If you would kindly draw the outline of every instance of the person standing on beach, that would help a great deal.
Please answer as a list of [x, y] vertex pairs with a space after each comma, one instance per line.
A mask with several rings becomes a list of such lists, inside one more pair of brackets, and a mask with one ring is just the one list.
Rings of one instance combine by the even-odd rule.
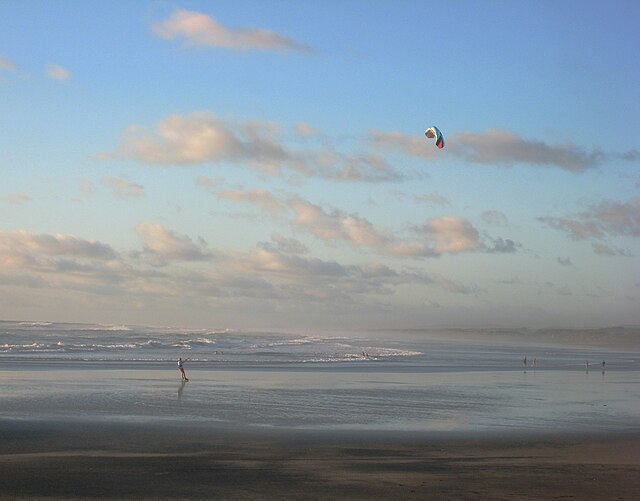
[[184, 362], [182, 358], [180, 357], [178, 361], [178, 368], [181, 374], [181, 377], [182, 381], [186, 382], [190, 381], [189, 380], [186, 376], [184, 369]]

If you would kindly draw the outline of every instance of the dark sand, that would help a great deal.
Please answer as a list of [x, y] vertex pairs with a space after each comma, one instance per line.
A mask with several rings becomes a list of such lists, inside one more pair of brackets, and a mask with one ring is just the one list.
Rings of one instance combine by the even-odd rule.
[[517, 499], [640, 500], [640, 433], [621, 435], [571, 436], [532, 435], [482, 436], [433, 434], [317, 433], [253, 431], [241, 432], [191, 424], [182, 428], [165, 424], [69, 423], [0, 420], [0, 499], [85, 498], [114, 499], [429, 499]]

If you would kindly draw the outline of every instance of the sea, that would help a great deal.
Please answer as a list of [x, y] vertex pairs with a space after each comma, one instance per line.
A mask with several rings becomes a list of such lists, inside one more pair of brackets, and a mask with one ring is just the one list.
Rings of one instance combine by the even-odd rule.
[[[0, 423], [4, 420], [32, 420], [152, 422], [189, 422], [207, 426], [250, 430], [397, 431], [444, 433], [598, 433], [640, 431], [640, 331], [636, 328], [554, 330], [500, 329], [364, 330], [263, 329], [240, 330], [35, 322], [0, 321]], [[189, 382], [181, 381], [176, 360], [183, 357]]]

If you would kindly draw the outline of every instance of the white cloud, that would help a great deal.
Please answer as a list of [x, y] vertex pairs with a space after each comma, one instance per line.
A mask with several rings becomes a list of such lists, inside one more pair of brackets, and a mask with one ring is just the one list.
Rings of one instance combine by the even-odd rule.
[[324, 241], [343, 240], [357, 246], [378, 247], [384, 245], [390, 241], [391, 237], [386, 230], [376, 227], [366, 219], [355, 214], [348, 214], [336, 209], [329, 212], [318, 206], [298, 197], [290, 200], [289, 205], [293, 213], [293, 223], [296, 227], [306, 230]]
[[261, 28], [230, 28], [223, 25], [212, 17], [205, 14], [180, 9], [173, 12], [169, 18], [152, 26], [153, 33], [159, 37], [168, 40], [183, 39], [185, 47], [202, 47], [221, 48], [240, 51], [256, 50], [269, 51], [293, 51], [303, 53], [312, 53], [311, 49], [308, 45], [297, 42], [283, 35]]
[[439, 218], [429, 219], [422, 228], [429, 241], [433, 242], [433, 249], [438, 253], [454, 253], [465, 252], [477, 249], [480, 244], [479, 234], [476, 228], [468, 221], [459, 217], [453, 216], [444, 216]]
[[430, 219], [421, 227], [413, 229], [416, 238], [408, 239], [398, 235], [389, 229], [374, 224], [365, 217], [333, 208], [325, 208], [298, 196], [278, 197], [265, 190], [240, 190], [232, 191], [218, 190], [204, 186], [213, 194], [222, 199], [254, 205], [275, 218], [288, 220], [292, 227], [310, 234], [329, 245], [344, 242], [356, 248], [368, 248], [382, 255], [412, 258], [427, 258], [438, 257], [443, 254], [454, 254], [466, 252], [512, 253], [518, 251], [522, 246], [513, 240], [481, 235], [470, 221], [456, 216], [446, 216]]
[[60, 81], [67, 81], [71, 79], [72, 73], [67, 69], [57, 64], [52, 63], [46, 66], [45, 73], [48, 78]]
[[219, 198], [239, 202], [249, 203], [274, 216], [282, 214], [288, 210], [286, 205], [276, 197], [266, 190], [258, 189], [252, 190], [237, 190], [233, 191], [221, 190], [216, 193]]
[[182, 306], [193, 301], [206, 308], [254, 308], [262, 306], [301, 313], [316, 310], [335, 313], [359, 312], [377, 312], [389, 306], [380, 298], [390, 298], [404, 285], [436, 287], [453, 294], [475, 294], [479, 290], [474, 286], [467, 286], [415, 269], [395, 269], [378, 262], [346, 264], [330, 259], [322, 259], [309, 255], [309, 249], [296, 239], [273, 234], [271, 243], [262, 243], [247, 251], [221, 252], [209, 248], [204, 241], [176, 233], [158, 224], [143, 222], [136, 229], [142, 240], [142, 251], [115, 252], [109, 245], [66, 235], [38, 235], [23, 231], [0, 232], [0, 289], [15, 291], [20, 288], [32, 289], [33, 293], [75, 304], [101, 297], [100, 302], [122, 309], [124, 303], [163, 307], [179, 301]]
[[209, 260], [213, 258], [214, 254], [203, 240], [195, 242], [189, 237], [185, 235], [181, 236], [159, 224], [155, 224], [147, 222], [141, 222], [136, 227], [136, 231], [143, 241], [143, 247], [145, 252], [159, 258], [167, 260], [198, 261]]
[[153, 164], [194, 165], [209, 161], [218, 162], [224, 160], [239, 158], [245, 148], [243, 144], [220, 119], [208, 113], [198, 112], [185, 117], [178, 115], [170, 116], [160, 121], [153, 132], [140, 126], [130, 126], [125, 132], [122, 144], [114, 156], [120, 156], [134, 159], [144, 163]]
[[22, 230], [10, 232], [0, 232], [0, 250], [9, 251], [12, 256], [18, 254], [26, 256], [32, 253], [53, 256], [67, 256], [106, 260], [115, 259], [118, 255], [109, 245], [72, 236], [59, 234], [54, 235], [44, 234], [35, 234]]
[[581, 172], [600, 165], [605, 159], [613, 157], [628, 161], [637, 161], [638, 157], [636, 150], [623, 153], [607, 153], [597, 150], [588, 151], [574, 144], [552, 144], [542, 141], [525, 139], [510, 131], [495, 129], [489, 129], [481, 133], [473, 132], [461, 132], [447, 137], [447, 145], [444, 150], [438, 150], [419, 134], [408, 136], [397, 131], [385, 132], [373, 130], [370, 135], [370, 143], [380, 149], [397, 151], [407, 155], [430, 159], [434, 159], [444, 155], [452, 155], [471, 163], [509, 167], [518, 164], [550, 166], [573, 172]]
[[104, 177], [102, 180], [103, 184], [111, 189], [114, 196], [119, 199], [136, 198], [134, 199], [141, 198], [144, 194], [144, 188], [142, 185], [124, 179], [108, 177]]
[[196, 112], [189, 115], [172, 115], [161, 120], [154, 129], [138, 126], [131, 126], [126, 129], [119, 147], [113, 152], [97, 154], [97, 158], [108, 159], [129, 158], [151, 165], [191, 166], [206, 163], [216, 164], [230, 162], [236, 165], [243, 165], [267, 175], [281, 176], [286, 173], [304, 176], [344, 181], [379, 182], [402, 180], [403, 175], [387, 163], [382, 156], [367, 154], [340, 154], [329, 149], [319, 150], [294, 150], [287, 146], [278, 136], [279, 127], [274, 123], [255, 121], [240, 122], [222, 119], [208, 112]]

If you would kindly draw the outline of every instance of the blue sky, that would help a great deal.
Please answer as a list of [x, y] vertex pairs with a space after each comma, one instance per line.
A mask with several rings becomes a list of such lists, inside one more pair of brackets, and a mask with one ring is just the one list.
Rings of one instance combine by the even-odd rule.
[[[639, 79], [637, 22], [640, 6], [619, 0], [602, 9], [601, 2], [400, 2], [316, 2], [4, 2], [0, 8], [0, 318], [221, 327], [311, 327], [552, 326], [639, 324], [640, 268]], [[436, 124], [445, 134], [446, 148], [438, 151], [422, 132]]]

